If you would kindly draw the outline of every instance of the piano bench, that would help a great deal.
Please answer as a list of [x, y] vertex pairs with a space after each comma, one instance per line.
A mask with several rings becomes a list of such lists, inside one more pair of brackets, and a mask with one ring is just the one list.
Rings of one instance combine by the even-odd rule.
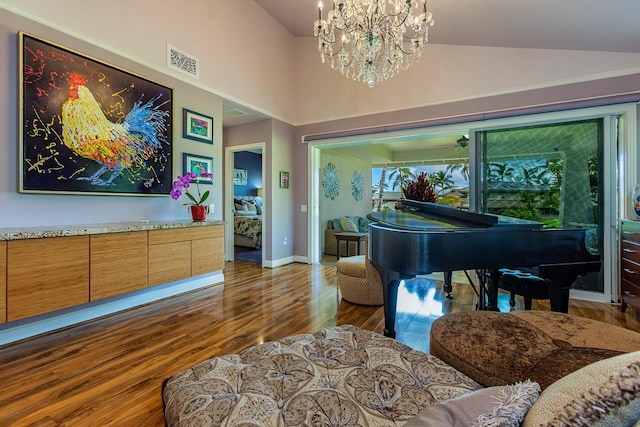
[[524, 299], [525, 310], [531, 310], [533, 299], [549, 299], [549, 283], [544, 279], [536, 275], [536, 270], [524, 268], [520, 269], [505, 269], [499, 269], [500, 274], [498, 282], [498, 288], [502, 289], [510, 293], [510, 305], [512, 309], [515, 307], [515, 295], [521, 295]]

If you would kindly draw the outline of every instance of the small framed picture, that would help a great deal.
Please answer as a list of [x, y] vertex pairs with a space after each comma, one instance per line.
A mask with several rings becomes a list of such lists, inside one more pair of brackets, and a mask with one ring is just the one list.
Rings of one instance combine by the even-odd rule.
[[[186, 153], [183, 153], [183, 174], [185, 175], [190, 172], [194, 173], [199, 177], [201, 177], [203, 173], [208, 173], [213, 174], [213, 158]], [[213, 182], [213, 178], [200, 178], [199, 181], [204, 182], [208, 181]]]
[[280, 188], [289, 188], [289, 172], [284, 171], [280, 171]]
[[183, 109], [183, 137], [189, 139], [209, 144], [213, 144], [213, 118], [187, 109]]
[[233, 179], [234, 185], [247, 185], [248, 181], [248, 171], [245, 169], [234, 168], [234, 177]]

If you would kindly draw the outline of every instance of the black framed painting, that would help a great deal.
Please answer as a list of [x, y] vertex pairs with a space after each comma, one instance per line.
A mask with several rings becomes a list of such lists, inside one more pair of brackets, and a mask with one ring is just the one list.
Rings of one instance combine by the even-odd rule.
[[19, 35], [20, 120], [19, 135], [19, 192], [125, 195], [168, 195], [172, 185], [172, 144], [173, 92], [170, 88], [94, 58], [22, 32]]

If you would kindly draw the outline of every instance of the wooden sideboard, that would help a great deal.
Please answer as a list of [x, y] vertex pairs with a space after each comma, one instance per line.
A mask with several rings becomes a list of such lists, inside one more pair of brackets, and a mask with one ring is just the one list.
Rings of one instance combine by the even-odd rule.
[[628, 220], [621, 221], [620, 234], [620, 285], [622, 301], [621, 309], [624, 312], [627, 306], [632, 306], [635, 310], [640, 310], [640, 223]]
[[106, 228], [100, 232], [79, 233], [84, 235], [32, 238], [16, 238], [0, 241], [0, 323], [10, 322], [144, 289], [153, 286], [222, 270], [224, 266], [224, 223], [213, 223], [208, 225], [171, 227], [149, 225], [138, 231], [122, 231], [123, 227]]

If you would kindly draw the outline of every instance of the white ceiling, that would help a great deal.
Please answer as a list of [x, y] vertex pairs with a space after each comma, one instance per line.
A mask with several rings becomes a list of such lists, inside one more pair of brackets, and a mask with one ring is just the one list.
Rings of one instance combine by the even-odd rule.
[[[435, 24], [429, 34], [429, 42], [436, 44], [468, 45], [519, 48], [559, 49], [640, 53], [640, 0], [433, 0], [428, 0], [428, 8], [433, 13]], [[317, 17], [318, 0], [253, 0], [295, 36], [313, 37], [313, 22]], [[460, 136], [451, 134], [445, 141], [439, 139], [428, 141], [424, 139], [393, 142], [393, 151], [390, 144], [382, 144], [376, 147], [356, 146], [339, 150], [356, 150], [352, 154], [368, 158], [375, 163], [382, 163], [385, 158], [417, 158], [416, 145], [424, 150], [426, 145], [442, 151], [444, 146], [452, 147], [449, 154], [441, 157], [460, 157], [460, 150], [454, 151], [456, 139]], [[225, 113], [224, 126], [240, 124], [262, 119], [267, 117], [237, 104], [225, 102], [224, 109], [236, 108], [251, 113], [243, 117], [231, 117]], [[333, 0], [324, 0], [324, 15], [328, 10]], [[398, 150], [405, 150], [404, 154], [398, 154]]]

